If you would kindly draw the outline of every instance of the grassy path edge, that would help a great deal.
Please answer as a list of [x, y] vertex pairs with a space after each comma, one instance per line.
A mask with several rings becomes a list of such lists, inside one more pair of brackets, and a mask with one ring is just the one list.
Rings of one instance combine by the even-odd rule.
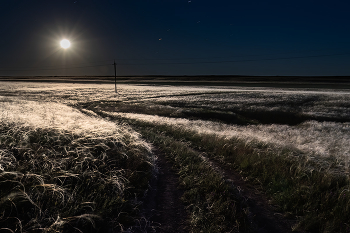
[[[287, 216], [296, 217], [300, 223], [294, 226], [294, 230], [298, 230], [305, 229], [310, 232], [350, 232], [350, 227], [350, 182], [349, 177], [345, 174], [331, 172], [331, 167], [323, 167], [305, 157], [300, 153], [294, 151], [290, 148], [284, 148], [277, 152], [272, 150], [265, 144], [247, 144], [243, 141], [235, 138], [230, 139], [210, 134], [199, 134], [194, 131], [170, 125], [160, 125], [129, 119], [122, 119], [132, 125], [157, 127], [158, 131], [170, 135], [176, 139], [187, 141], [200, 150], [207, 152], [209, 157], [240, 171], [250, 180], [261, 185], [265, 191], [274, 201]], [[106, 117], [114, 117], [101, 112], [99, 112]], [[337, 162], [334, 158], [333, 163], [335, 167]]]

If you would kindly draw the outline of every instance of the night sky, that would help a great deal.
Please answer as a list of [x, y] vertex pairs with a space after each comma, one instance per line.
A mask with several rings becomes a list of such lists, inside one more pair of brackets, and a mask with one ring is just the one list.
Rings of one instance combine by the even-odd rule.
[[[38, 75], [114, 75], [113, 64], [115, 58], [119, 75], [277, 75], [350, 75], [350, 0], [319, 1], [313, 0], [243, 0], [239, 1], [229, 0], [215, 1], [201, 0], [45, 0], [2, 0], [0, 4], [0, 76], [15, 75], [27, 76]], [[70, 39], [71, 47], [67, 49], [60, 48], [61, 39]]]

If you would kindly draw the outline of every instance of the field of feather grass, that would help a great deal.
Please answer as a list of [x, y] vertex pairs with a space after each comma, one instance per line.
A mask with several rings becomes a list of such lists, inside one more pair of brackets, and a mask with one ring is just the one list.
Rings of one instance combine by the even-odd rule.
[[137, 196], [142, 196], [148, 185], [148, 179], [151, 175], [153, 166], [153, 160], [150, 150], [150, 146], [140, 138], [138, 134], [125, 125], [112, 123], [95, 117], [88, 116], [75, 109], [59, 103], [30, 101], [9, 97], [3, 97], [0, 102], [1, 111], [0, 118], [0, 207], [1, 213], [0, 222], [1, 230], [11, 232], [106, 232], [112, 229], [120, 231], [134, 223], [137, 207]]
[[[153, 162], [150, 147], [141, 137], [160, 147], [168, 142], [168, 158], [178, 168], [183, 180], [194, 180], [204, 183], [205, 177], [181, 170], [183, 150], [173, 144], [182, 143], [214, 160], [242, 173], [248, 181], [260, 186], [272, 201], [286, 216], [299, 220], [293, 229], [305, 229], [310, 232], [350, 232], [350, 191], [349, 173], [350, 105], [348, 101], [350, 94], [349, 90], [315, 89], [222, 87], [118, 85], [118, 94], [113, 93], [113, 85], [17, 83], [4, 82], [0, 88], [1, 128], [1, 184], [8, 192], [2, 192], [0, 205], [4, 205], [1, 221], [15, 232], [19, 229], [29, 229], [62, 230], [81, 229], [85, 232], [106, 221], [119, 228], [132, 224], [136, 202], [133, 194], [145, 192]], [[207, 208], [213, 204], [210, 194], [213, 190], [194, 187], [199, 196], [209, 197], [200, 205], [188, 194], [194, 191], [190, 186], [183, 200], [189, 205], [191, 228], [193, 232], [210, 231], [205, 219], [212, 218], [214, 213], [221, 213], [219, 208]], [[247, 218], [237, 212], [244, 223]], [[250, 208], [243, 207], [248, 217]], [[248, 225], [236, 229], [251, 229]], [[32, 212], [20, 211], [31, 207]], [[149, 176], [139, 176], [139, 171]], [[228, 222], [217, 222], [223, 226]], [[225, 231], [229, 228], [219, 228]], [[138, 135], [135, 130], [143, 134]], [[219, 217], [225, 219], [225, 215]]]

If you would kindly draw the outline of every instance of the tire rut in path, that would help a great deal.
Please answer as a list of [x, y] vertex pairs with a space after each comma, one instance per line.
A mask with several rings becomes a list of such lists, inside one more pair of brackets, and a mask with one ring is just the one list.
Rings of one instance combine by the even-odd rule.
[[248, 182], [246, 182], [238, 172], [232, 169], [227, 166], [223, 165], [216, 161], [212, 160], [207, 157], [202, 153], [201, 155], [202, 159], [208, 162], [213, 169], [217, 172], [224, 178], [226, 182], [236, 187], [240, 190], [241, 195], [246, 198], [249, 207], [250, 213], [250, 218], [254, 224], [257, 229], [256, 230], [257, 233], [289, 233], [293, 232], [300, 233], [304, 233], [304, 230], [296, 231], [292, 231], [292, 226], [296, 224], [296, 220], [288, 219], [284, 218], [282, 213], [277, 212], [275, 207], [269, 204], [267, 197], [262, 193], [256, 189], [256, 187]]
[[178, 175], [173, 171], [171, 166], [160, 152], [156, 148], [153, 152], [157, 157], [156, 164], [158, 171], [156, 176], [151, 181], [149, 190], [145, 198], [142, 209], [143, 214], [148, 223], [146, 228], [142, 232], [171, 233], [184, 233], [189, 231], [186, 228], [187, 214], [185, 210], [185, 206], [180, 199], [183, 194], [182, 190], [178, 189], [179, 182]]

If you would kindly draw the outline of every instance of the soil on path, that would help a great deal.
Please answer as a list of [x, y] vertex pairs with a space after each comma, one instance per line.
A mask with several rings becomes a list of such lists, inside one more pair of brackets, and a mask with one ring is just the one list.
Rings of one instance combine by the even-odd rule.
[[182, 190], [178, 188], [179, 182], [178, 175], [173, 170], [162, 154], [155, 149], [154, 152], [157, 157], [156, 165], [158, 170], [156, 175], [150, 182], [150, 187], [143, 204], [142, 211], [145, 223], [139, 225], [144, 225], [142, 232], [171, 233], [184, 233], [189, 231], [186, 228], [187, 214], [185, 210], [185, 206], [180, 199], [183, 194]]

